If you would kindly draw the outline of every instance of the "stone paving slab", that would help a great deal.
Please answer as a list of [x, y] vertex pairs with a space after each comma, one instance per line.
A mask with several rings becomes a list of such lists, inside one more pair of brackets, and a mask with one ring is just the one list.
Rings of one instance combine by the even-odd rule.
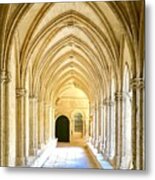
[[47, 160], [44, 164], [43, 167], [48, 168], [97, 168], [95, 162], [93, 162], [92, 158], [91, 158], [86, 149], [84, 146], [75, 146], [68, 144], [58, 144], [58, 147], [51, 151], [51, 153]]

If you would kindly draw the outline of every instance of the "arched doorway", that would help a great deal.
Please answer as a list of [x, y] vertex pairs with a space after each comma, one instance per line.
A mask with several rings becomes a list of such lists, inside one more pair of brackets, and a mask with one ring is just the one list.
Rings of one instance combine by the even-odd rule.
[[63, 116], [59, 116], [56, 121], [56, 132], [55, 130], [56, 134], [56, 138], [58, 138], [58, 142], [69, 142], [70, 136], [69, 137], [70, 131], [69, 119], [65, 116], [61, 115]]

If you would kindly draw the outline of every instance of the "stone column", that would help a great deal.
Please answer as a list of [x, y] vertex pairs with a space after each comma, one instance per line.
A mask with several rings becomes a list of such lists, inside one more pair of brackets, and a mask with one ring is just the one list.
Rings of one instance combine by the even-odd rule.
[[45, 122], [44, 120], [45, 125], [44, 123], [45, 129], [44, 135], [45, 137], [45, 143], [47, 144], [49, 141], [50, 136], [49, 138], [50, 133], [50, 129], [49, 125], [50, 119], [50, 109], [51, 105], [47, 103], [45, 103], [44, 107], [45, 109], [45, 113], [44, 111], [45, 115]]
[[1, 73], [0, 76], [1, 83], [0, 90], [0, 166], [6, 166], [10, 163], [8, 162], [9, 160], [9, 117], [8, 106], [9, 108], [8, 101], [8, 88], [10, 80], [10, 75], [7, 71], [3, 70], [1, 70], [0, 73]]
[[50, 104], [49, 106], [49, 140], [53, 139], [52, 138], [52, 108]]
[[106, 125], [107, 127], [106, 123], [107, 125], [106, 116], [106, 105], [104, 104], [104, 100], [103, 103], [103, 125], [104, 123], [103, 132], [103, 152], [102, 150], [104, 156], [106, 145], [105, 147], [106, 143], [106, 130], [107, 132]]
[[96, 132], [96, 112], [95, 114], [96, 110], [95, 112], [95, 106], [92, 106], [92, 145], [95, 146]]
[[114, 102], [111, 101], [110, 107], [111, 125], [110, 130], [111, 128], [111, 136], [110, 141], [111, 141], [110, 146], [111, 150], [110, 148], [110, 158], [113, 162], [114, 158], [113, 160], [115, 153], [115, 135], [116, 137], [115, 130], [115, 106]]
[[38, 104], [38, 148], [41, 149], [42, 149], [42, 148], [44, 144], [43, 131], [44, 133], [44, 124], [43, 117], [44, 119], [43, 112], [43, 106], [44, 108], [43, 104], [45, 104], [41, 101], [39, 101]]
[[103, 112], [104, 110], [103, 115], [104, 115], [103, 119], [104, 123], [103, 136], [103, 151], [102, 152], [105, 159], [106, 159], [106, 155], [107, 143], [107, 122], [108, 124], [107, 119], [107, 111], [106, 100], [103, 100]]
[[116, 106], [116, 112], [115, 110], [116, 116], [115, 115], [116, 124], [116, 128], [115, 133], [116, 131], [116, 137], [115, 135], [116, 139], [115, 152], [116, 155], [115, 160], [115, 167], [116, 169], [120, 169], [121, 165], [122, 148], [122, 127], [123, 111], [123, 101], [124, 99], [123, 92], [116, 92], [115, 96]]
[[98, 105], [96, 105], [95, 108], [95, 113], [94, 118], [95, 122], [94, 120], [95, 125], [94, 123], [95, 129], [95, 145], [94, 143], [95, 148], [99, 149], [98, 148], [99, 140], [99, 130], [98, 117]]
[[103, 106], [101, 103], [99, 107], [100, 108], [99, 111], [99, 115], [100, 113], [99, 118], [99, 144], [98, 151], [101, 152], [102, 152], [103, 148], [103, 144], [104, 132], [104, 116], [103, 118], [104, 115], [103, 110], [104, 112]]
[[52, 131], [51, 129], [52, 133], [52, 138], [55, 139], [55, 107], [52, 107]]
[[110, 100], [109, 99], [105, 99], [104, 102], [104, 103], [106, 110], [106, 139], [105, 146], [106, 150], [105, 148], [105, 152], [104, 154], [106, 159], [109, 158], [110, 154], [111, 144], [111, 108], [112, 104]]
[[29, 155], [31, 156], [35, 156], [37, 152], [38, 146], [38, 112], [37, 110], [38, 106], [37, 108], [38, 104], [37, 97], [33, 96], [30, 96], [29, 99], [29, 126], [30, 124], [29, 131], [30, 136], [29, 139]]
[[133, 78], [130, 83], [132, 92], [132, 157], [133, 169], [144, 169], [144, 156], [145, 158], [144, 151], [145, 151], [144, 146], [144, 80], [141, 78]]
[[22, 88], [17, 88], [16, 91], [16, 117], [17, 121], [16, 126], [16, 164], [17, 166], [21, 166], [25, 165], [25, 157], [26, 159], [25, 154], [25, 106], [26, 108], [25, 103], [25, 101], [26, 89]]

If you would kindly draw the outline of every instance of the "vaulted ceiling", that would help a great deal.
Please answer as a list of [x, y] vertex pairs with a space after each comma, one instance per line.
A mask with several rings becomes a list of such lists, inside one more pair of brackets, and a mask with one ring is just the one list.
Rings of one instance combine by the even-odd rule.
[[[30, 93], [40, 97], [40, 99], [50, 99], [56, 101], [57, 97], [65, 90], [69, 88], [73, 85], [84, 91], [91, 102], [96, 98], [100, 98], [102, 95], [107, 93], [105, 88], [109, 83], [112, 75], [119, 78], [121, 40], [126, 36], [130, 43], [134, 38], [138, 40], [139, 16], [140, 8], [139, 2], [123, 2], [81, 2], [59, 3], [47, 3], [25, 4], [12, 4], [7, 6], [6, 25], [6, 29], [4, 39], [7, 48], [13, 42], [15, 42], [18, 53], [18, 57], [16, 61], [17, 67], [18, 86], [23, 86], [28, 77], [30, 80]], [[129, 49], [126, 45], [126, 54], [129, 54]]]

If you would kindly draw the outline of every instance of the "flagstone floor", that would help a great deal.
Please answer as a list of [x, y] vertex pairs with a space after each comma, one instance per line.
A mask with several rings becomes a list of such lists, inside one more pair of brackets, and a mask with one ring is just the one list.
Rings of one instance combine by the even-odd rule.
[[58, 143], [58, 145], [56, 149], [52, 150], [51, 154], [46, 161], [43, 166], [45, 168], [80, 168], [78, 169], [87, 168], [97, 168], [97, 167], [95, 163], [88, 152], [84, 144], [80, 143]]

